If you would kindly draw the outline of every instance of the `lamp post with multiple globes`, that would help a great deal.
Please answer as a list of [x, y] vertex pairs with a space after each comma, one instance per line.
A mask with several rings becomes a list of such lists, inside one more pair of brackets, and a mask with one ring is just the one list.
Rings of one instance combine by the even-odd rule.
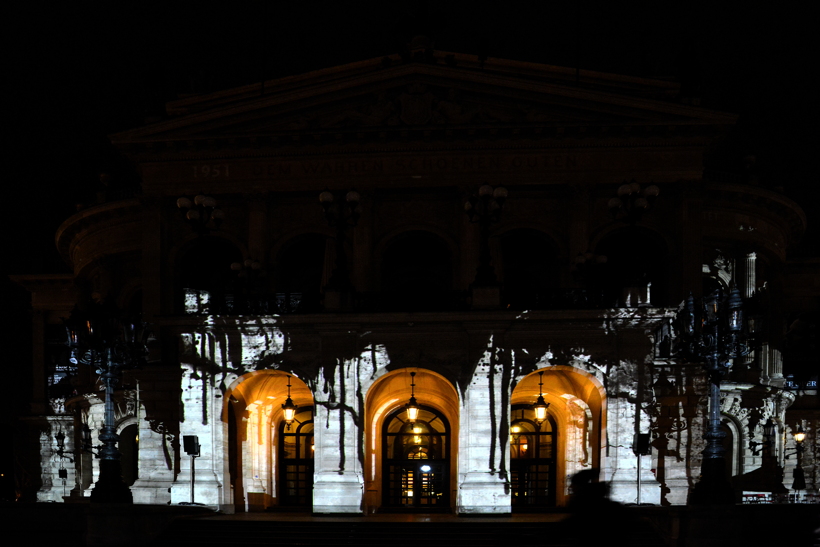
[[121, 378], [123, 370], [139, 367], [147, 361], [147, 352], [148, 326], [137, 317], [128, 317], [112, 306], [104, 303], [90, 302], [74, 308], [69, 319], [64, 320], [71, 361], [93, 367], [99, 375], [104, 389], [104, 422], [99, 437], [102, 444], [99, 448], [100, 470], [99, 478], [90, 496], [92, 503], [132, 503], [131, 492], [122, 480], [121, 455], [117, 445], [119, 438], [116, 432], [115, 411], [113, 392]]
[[210, 229], [218, 229], [225, 216], [223, 211], [217, 207], [217, 199], [200, 193], [193, 198], [193, 200], [187, 197], [181, 197], [177, 199], [176, 204], [185, 219], [199, 235], [206, 235]]
[[707, 443], [703, 456], [701, 479], [692, 491], [691, 502], [697, 504], [728, 504], [734, 502], [734, 495], [726, 476], [724, 438], [726, 434], [721, 430], [720, 407], [720, 383], [730, 368], [733, 359], [747, 355], [751, 349], [744, 331], [743, 307], [739, 290], [735, 286], [726, 297], [720, 288], [702, 299], [700, 310], [696, 309], [695, 302], [691, 294], [687, 299], [683, 312], [683, 330], [684, 346], [683, 351], [689, 358], [703, 362], [709, 379], [708, 422], [705, 438]]

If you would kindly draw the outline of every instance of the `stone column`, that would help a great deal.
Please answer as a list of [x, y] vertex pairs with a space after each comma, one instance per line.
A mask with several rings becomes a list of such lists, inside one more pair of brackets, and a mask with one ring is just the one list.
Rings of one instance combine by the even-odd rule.
[[741, 284], [742, 297], [746, 298], [752, 298], [757, 290], [756, 271], [756, 252], [751, 252], [746, 255], [744, 263], [743, 274], [743, 278], [739, 280]]
[[465, 186], [459, 186], [460, 195], [458, 200], [457, 213], [460, 220], [458, 226], [461, 246], [461, 250], [459, 258], [459, 268], [457, 274], [456, 289], [466, 289], [474, 280], [479, 257], [479, 228], [471, 223], [468, 216], [464, 211], [464, 198], [476, 188]]
[[361, 204], [362, 212], [356, 228], [352, 230], [351, 237], [352, 246], [350, 271], [352, 284], [359, 291], [374, 291], [374, 284], [373, 275], [374, 267], [372, 263], [373, 249], [373, 228], [375, 221], [375, 209], [376, 205], [371, 195], [366, 194], [362, 197]]
[[509, 385], [502, 381], [502, 367], [490, 363], [490, 356], [488, 351], [478, 365], [462, 402], [459, 434], [458, 487], [457, 512], [463, 514], [507, 514], [511, 512], [511, 499], [509, 487]]
[[[590, 204], [594, 202], [590, 186], [582, 183], [571, 183], [570, 188], [572, 199], [572, 206], [568, 212], [570, 229], [569, 234], [569, 258], [572, 262], [580, 254], [593, 251], [590, 247]], [[574, 281], [567, 276], [570, 272], [567, 268], [563, 268], [561, 284], [566, 286]]]
[[166, 504], [171, 498], [169, 490], [173, 483], [173, 448], [171, 444], [171, 435], [167, 434], [165, 424], [159, 422], [152, 424], [146, 419], [141, 419], [138, 424], [139, 446], [139, 478], [131, 488], [134, 503], [153, 504]]
[[363, 513], [364, 480], [361, 459], [363, 455], [363, 432], [360, 426], [360, 418], [363, 412], [357, 397], [358, 379], [356, 375], [355, 359], [347, 360], [339, 359], [336, 366], [326, 365], [318, 382], [328, 389], [318, 388], [315, 393], [314, 442], [314, 474], [313, 513]]
[[[146, 199], [142, 219], [141, 229], [142, 241], [141, 251], [142, 283], [142, 302], [143, 320], [150, 322], [162, 312], [162, 280], [167, 279], [163, 275], [163, 242], [162, 235], [164, 225], [162, 211], [162, 203], [156, 199]], [[166, 306], [170, 304], [166, 302]]]
[[257, 195], [244, 195], [245, 200], [248, 205], [248, 251], [251, 258], [256, 260], [263, 264], [267, 264], [268, 260], [266, 253], [268, 247], [267, 238], [267, 217], [266, 204], [261, 196]]

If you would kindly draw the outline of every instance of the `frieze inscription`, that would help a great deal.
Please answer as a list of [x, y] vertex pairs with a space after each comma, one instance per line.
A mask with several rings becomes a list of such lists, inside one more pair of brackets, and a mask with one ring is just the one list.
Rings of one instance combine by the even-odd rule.
[[425, 174], [455, 172], [475, 173], [484, 172], [518, 172], [576, 168], [578, 164], [576, 157], [569, 155], [494, 156], [493, 156], [488, 154], [479, 156], [422, 156], [376, 159], [316, 160], [286, 161], [252, 165], [252, 177], [257, 178], [294, 178], [359, 174]]

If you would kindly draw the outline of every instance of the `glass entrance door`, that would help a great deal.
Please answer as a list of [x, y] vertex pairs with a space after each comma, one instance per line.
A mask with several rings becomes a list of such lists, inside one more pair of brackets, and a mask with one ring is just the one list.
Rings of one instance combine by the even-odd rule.
[[313, 407], [308, 407], [299, 409], [289, 430], [284, 421], [280, 424], [279, 461], [279, 489], [280, 505], [292, 507], [312, 507], [312, 497], [314, 466]]
[[417, 420], [409, 421], [404, 407], [387, 418], [383, 430], [383, 465], [384, 491], [383, 506], [388, 509], [426, 512], [449, 509], [449, 425], [445, 418], [434, 409], [422, 406]]
[[511, 502], [515, 510], [531, 510], [555, 505], [555, 426], [549, 417], [539, 426], [535, 421], [534, 411], [529, 408], [513, 409], [513, 420], [511, 424], [510, 444], [511, 456]]

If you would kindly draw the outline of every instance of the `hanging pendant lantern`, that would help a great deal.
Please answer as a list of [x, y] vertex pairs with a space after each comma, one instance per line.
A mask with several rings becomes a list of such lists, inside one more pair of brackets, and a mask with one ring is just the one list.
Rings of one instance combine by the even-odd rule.
[[288, 375], [288, 395], [286, 401], [282, 406], [284, 414], [284, 419], [286, 423], [286, 428], [289, 432], [294, 419], [297, 406], [298, 405], [294, 404], [291, 398], [291, 385], [290, 380], [292, 376]]
[[415, 372], [411, 372], [411, 396], [408, 403], [405, 406], [407, 414], [407, 418], [409, 423], [414, 423], [418, 419], [419, 413], [419, 408], [416, 400], [414, 396], [414, 386], [415, 388], [414, 378], [416, 374]]
[[542, 388], [543, 384], [542, 379], [543, 375], [543, 371], [539, 371], [539, 396], [536, 402], [533, 406], [533, 409], [535, 413], [535, 420], [540, 429], [541, 424], [546, 420], [549, 403], [546, 403], [543, 397], [543, 390]]

